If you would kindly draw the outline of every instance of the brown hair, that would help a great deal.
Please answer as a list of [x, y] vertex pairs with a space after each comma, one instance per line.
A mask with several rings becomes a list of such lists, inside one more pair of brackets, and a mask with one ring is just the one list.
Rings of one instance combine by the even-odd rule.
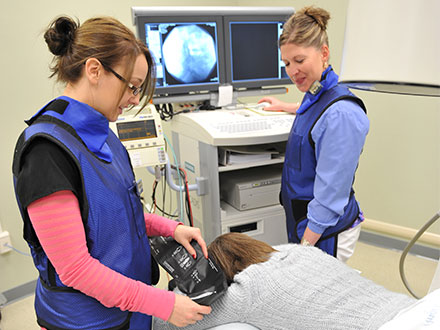
[[326, 30], [328, 21], [330, 18], [330, 13], [321, 8], [317, 8], [312, 6], [308, 6], [303, 8], [291, 16], [286, 22], [283, 27], [283, 31], [279, 40], [279, 47], [288, 43], [293, 43], [300, 46], [307, 47], [312, 46], [319, 50], [324, 44], [329, 46], [328, 38]]
[[[135, 60], [141, 53], [145, 55], [148, 65], [148, 73], [141, 92], [141, 99], [146, 95], [146, 103], [151, 100], [154, 92], [155, 80], [155, 67], [153, 59], [147, 47], [124, 25], [114, 18], [108, 17], [100, 17], [92, 18], [86, 21], [81, 25], [70, 17], [62, 16], [55, 19], [49, 26], [44, 35], [45, 40], [51, 52], [55, 55], [51, 69], [52, 73], [50, 77], [56, 76], [58, 81], [69, 82], [76, 82], [81, 76], [83, 65], [88, 58], [96, 58], [101, 62], [104, 68], [108, 67], [112, 67], [124, 61], [126, 62], [126, 67], [125, 72], [121, 73], [124, 77], [130, 77], [133, 71]], [[122, 97], [123, 91], [120, 92]]]
[[226, 233], [216, 238], [208, 247], [208, 251], [209, 257], [213, 259], [223, 270], [226, 276], [228, 283], [232, 283], [234, 275], [242, 271], [250, 265], [267, 261], [270, 257], [270, 254], [276, 250], [266, 243], [255, 239], [245, 234], [239, 233]]

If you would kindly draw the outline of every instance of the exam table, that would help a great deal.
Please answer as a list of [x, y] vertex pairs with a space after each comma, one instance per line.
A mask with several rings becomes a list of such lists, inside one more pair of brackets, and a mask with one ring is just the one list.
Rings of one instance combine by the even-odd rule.
[[259, 329], [251, 325], [244, 323], [228, 323], [230, 324], [225, 324], [223, 325], [214, 327], [209, 329], [210, 330], [259, 330]]

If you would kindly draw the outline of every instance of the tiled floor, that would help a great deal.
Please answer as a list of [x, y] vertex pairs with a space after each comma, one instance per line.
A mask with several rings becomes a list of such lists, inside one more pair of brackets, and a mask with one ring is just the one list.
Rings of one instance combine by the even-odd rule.
[[[355, 254], [349, 259], [348, 264], [352, 267], [361, 271], [363, 276], [370, 279], [379, 284], [392, 291], [404, 293], [410, 295], [408, 291], [405, 287], [401, 279], [399, 271], [399, 263], [401, 255], [401, 251], [392, 250], [358, 242], [356, 248]], [[408, 254], [405, 260], [405, 273], [407, 281], [412, 291], [420, 297], [425, 296], [428, 292], [439, 260], [435, 260]]]
[[[362, 275], [391, 290], [397, 292], [408, 293], [400, 278], [399, 271], [399, 261], [401, 252], [382, 248], [360, 242], [357, 245], [355, 253], [348, 263], [352, 267], [361, 271]], [[7, 305], [2, 309], [2, 319], [0, 322], [0, 330], [40, 330], [35, 321], [35, 316], [33, 308], [33, 295]], [[437, 265], [437, 261], [411, 255], [408, 255], [405, 263], [406, 275], [408, 281], [413, 291], [420, 296], [424, 296], [428, 291], [433, 276]], [[159, 286], [164, 287], [166, 280], [166, 276], [162, 276]]]

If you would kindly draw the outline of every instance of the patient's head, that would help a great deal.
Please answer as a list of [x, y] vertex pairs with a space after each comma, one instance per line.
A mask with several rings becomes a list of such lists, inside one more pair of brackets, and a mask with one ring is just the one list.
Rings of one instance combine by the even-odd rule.
[[208, 247], [208, 253], [210, 257], [214, 259], [224, 272], [229, 284], [233, 281], [234, 276], [252, 264], [264, 262], [268, 260], [272, 252], [277, 251], [264, 242], [254, 239], [245, 234], [239, 233], [226, 233], [216, 238]]

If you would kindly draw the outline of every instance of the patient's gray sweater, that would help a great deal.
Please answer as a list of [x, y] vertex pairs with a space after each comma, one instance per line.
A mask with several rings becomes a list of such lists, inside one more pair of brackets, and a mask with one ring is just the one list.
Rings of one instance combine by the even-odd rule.
[[214, 326], [234, 322], [243, 322], [265, 330], [286, 329], [290, 330], [369, 329], [376, 329], [395, 316], [397, 312], [415, 302], [415, 299], [405, 295], [392, 292], [363, 277], [350, 267], [314, 247], [306, 247], [294, 244], [288, 244], [275, 247], [279, 252], [274, 252], [267, 262], [250, 266], [234, 277], [234, 281], [223, 296], [212, 305], [212, 312], [194, 325], [183, 328], [179, 328], [155, 318], [154, 329], [207, 329]]

